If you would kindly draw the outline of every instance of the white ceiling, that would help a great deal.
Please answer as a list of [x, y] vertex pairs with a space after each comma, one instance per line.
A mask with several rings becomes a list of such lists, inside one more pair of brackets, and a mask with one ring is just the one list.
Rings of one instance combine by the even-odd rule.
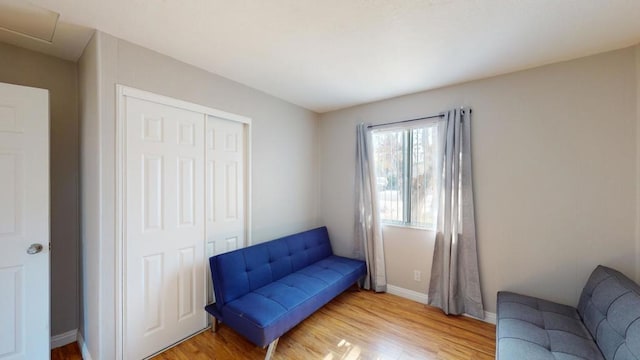
[[[94, 28], [170, 56], [318, 112], [324, 112], [344, 107], [486, 77], [624, 47], [640, 43], [640, 0], [30, 0], [35, 4], [60, 13], [60, 24], [83, 30]], [[85, 34], [68, 41], [61, 57], [77, 58], [89, 38]]]

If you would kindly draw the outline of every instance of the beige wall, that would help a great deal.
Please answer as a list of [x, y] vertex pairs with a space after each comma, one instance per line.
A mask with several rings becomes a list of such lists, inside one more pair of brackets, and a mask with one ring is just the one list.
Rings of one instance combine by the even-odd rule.
[[50, 188], [51, 199], [50, 206], [51, 228], [51, 334], [56, 335], [77, 329], [79, 300], [78, 283], [78, 235], [79, 231], [78, 208], [78, 183], [79, 179], [78, 150], [78, 124], [77, 71], [74, 63], [9, 45], [0, 42], [0, 81], [15, 84], [48, 89], [50, 100]]
[[99, 92], [98, 49], [97, 38], [94, 36], [86, 47], [78, 63], [79, 85], [80, 146], [81, 186], [81, 232], [80, 239], [81, 269], [80, 273], [81, 283], [81, 303], [79, 329], [82, 337], [81, 342], [89, 347], [82, 352], [88, 351], [92, 354], [98, 354], [99, 335], [100, 327], [94, 325], [99, 323], [99, 285], [101, 281], [99, 273], [100, 259], [99, 255], [100, 235], [100, 172], [99, 105]]
[[115, 271], [114, 208], [115, 181], [114, 177], [115, 159], [115, 85], [120, 84], [199, 104], [252, 118], [251, 158], [252, 162], [252, 242], [261, 242], [318, 225], [318, 207], [317, 114], [253, 89], [103, 33], [97, 32], [80, 62], [81, 76], [86, 72], [94, 76], [93, 66], [97, 69], [97, 80], [85, 85], [93, 88], [92, 93], [98, 93], [97, 115], [95, 104], [86, 103], [88, 111], [82, 114], [83, 133], [96, 138], [94, 142], [83, 142], [83, 150], [91, 158], [98, 156], [97, 179], [92, 176], [93, 165], [83, 162], [83, 194], [96, 190], [97, 196], [86, 203], [88, 214], [82, 223], [95, 230], [83, 234], [84, 255], [89, 259], [98, 258], [100, 263], [87, 265], [89, 270], [83, 279], [85, 299], [93, 303], [84, 305], [83, 336], [93, 359], [111, 359], [115, 357], [114, 296]]
[[[427, 294], [431, 270], [431, 258], [433, 251], [435, 240], [434, 232], [413, 228], [406, 228], [395, 226], [385, 226], [383, 229], [383, 238], [391, 240], [384, 243], [385, 256], [387, 260], [386, 265], [387, 282], [396, 286], [418, 292], [422, 294]], [[420, 281], [414, 280], [414, 271], [420, 271]]]
[[637, 118], [636, 127], [636, 174], [637, 178], [636, 185], [636, 234], [635, 232], [636, 240], [636, 281], [640, 282], [640, 44], [635, 47], [636, 69], [636, 120]]
[[[635, 235], [636, 217], [636, 164], [637, 150], [636, 67], [635, 48], [630, 48], [576, 60], [355, 107], [321, 115], [319, 125], [321, 192], [321, 221], [328, 226], [337, 252], [350, 255], [352, 247], [355, 126], [358, 122], [380, 123], [432, 114], [457, 106], [467, 105], [473, 108], [472, 133], [472, 153], [480, 271], [486, 310], [495, 312], [496, 291], [511, 290], [574, 305], [591, 270], [598, 264], [610, 265], [633, 277], [638, 266]], [[412, 281], [413, 269], [430, 268], [433, 244], [427, 235], [419, 245], [396, 231], [394, 235], [385, 237], [389, 283], [423, 292], [426, 285]]]

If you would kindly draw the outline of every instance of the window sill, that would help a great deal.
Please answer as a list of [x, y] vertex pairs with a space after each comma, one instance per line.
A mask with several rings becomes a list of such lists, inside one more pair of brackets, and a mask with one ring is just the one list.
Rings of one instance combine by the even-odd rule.
[[385, 222], [381, 223], [381, 224], [383, 228], [386, 227], [400, 228], [409, 229], [427, 232], [434, 232], [435, 234], [436, 230], [433, 228], [429, 228], [421, 227], [413, 225], [396, 224], [392, 223], [383, 223]]

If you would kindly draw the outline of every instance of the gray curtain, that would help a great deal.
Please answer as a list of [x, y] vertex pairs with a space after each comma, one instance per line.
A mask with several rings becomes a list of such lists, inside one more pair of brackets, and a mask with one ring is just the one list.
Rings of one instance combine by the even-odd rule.
[[357, 125], [355, 192], [356, 196], [355, 227], [355, 241], [354, 250], [357, 258], [365, 259], [368, 271], [363, 285], [365, 289], [371, 289], [377, 292], [386, 292], [386, 275], [382, 234], [379, 216], [373, 154], [371, 142], [371, 133], [368, 129], [366, 124]]
[[463, 108], [446, 112], [441, 128], [443, 136], [441, 138], [438, 168], [442, 171], [437, 190], [439, 197], [435, 246], [428, 296], [429, 304], [440, 308], [447, 314], [467, 314], [483, 319], [484, 315], [482, 296], [480, 287], [473, 200], [470, 145], [470, 131], [471, 109]]

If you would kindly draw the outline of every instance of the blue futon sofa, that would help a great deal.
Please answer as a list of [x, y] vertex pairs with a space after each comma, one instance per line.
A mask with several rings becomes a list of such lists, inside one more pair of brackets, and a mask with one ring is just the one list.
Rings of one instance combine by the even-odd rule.
[[577, 309], [572, 307], [540, 299], [508, 292], [498, 292], [497, 346], [496, 359], [503, 360], [640, 360], [640, 287], [618, 271], [599, 265], [592, 273], [583, 290]]
[[216, 301], [204, 308], [213, 316], [213, 331], [217, 330], [218, 321], [227, 325], [261, 348], [270, 345], [265, 358], [270, 358], [274, 351], [279, 337], [354, 284], [366, 274], [366, 264], [362, 261], [333, 255], [326, 226], [211, 257], [210, 264]]

